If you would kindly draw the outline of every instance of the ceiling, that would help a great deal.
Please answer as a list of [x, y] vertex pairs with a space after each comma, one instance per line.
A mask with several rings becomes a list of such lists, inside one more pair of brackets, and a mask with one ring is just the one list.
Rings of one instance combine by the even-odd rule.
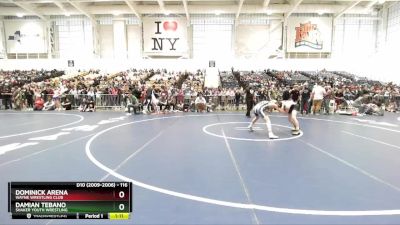
[[[112, 14], [116, 15], [133, 14], [140, 18], [145, 14], [178, 14], [185, 15], [189, 19], [191, 15], [198, 14], [234, 14], [238, 19], [241, 15], [248, 14], [278, 15], [286, 18], [294, 13], [308, 13], [333, 14], [336, 18], [346, 14], [371, 14], [377, 9], [382, 7], [384, 0], [360, 0], [356, 1], [352, 0], [250, 0], [122, 0], [23, 0], [0, 0], [0, 16], [18, 16], [36, 15], [45, 20], [51, 15], [85, 15], [92, 18], [98, 14]], [[397, 0], [388, 0], [391, 1], [399, 1]]]

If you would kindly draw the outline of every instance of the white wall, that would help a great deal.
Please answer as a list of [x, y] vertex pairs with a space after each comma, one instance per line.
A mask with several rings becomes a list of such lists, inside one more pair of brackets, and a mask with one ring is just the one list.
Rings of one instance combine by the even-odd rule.
[[280, 21], [275, 21], [268, 25], [238, 25], [235, 30], [235, 41], [234, 46], [235, 54], [236, 58], [243, 59], [268, 59], [269, 57], [277, 54], [277, 49], [281, 46], [282, 32], [282, 26]]
[[[230, 28], [235, 25], [228, 23], [221, 26], [214, 26], [213, 24], [197, 25], [193, 40], [194, 50], [202, 50], [205, 55], [196, 59], [181, 60], [163, 59], [149, 59], [145, 60], [141, 58], [142, 46], [142, 31], [140, 25], [127, 25], [121, 30], [126, 29], [126, 46], [122, 48], [127, 50], [128, 59], [114, 60], [114, 30], [113, 25], [99, 25], [99, 35], [102, 59], [92, 59], [83, 55], [72, 55], [69, 59], [75, 59], [75, 69], [83, 69], [98, 68], [109, 72], [118, 71], [129, 68], [166, 68], [170, 70], [192, 70], [208, 68], [208, 59], [216, 59], [216, 67], [221, 70], [229, 70], [233, 65], [236, 69], [249, 70], [270, 69], [287, 70], [342, 70], [384, 81], [394, 81], [400, 84], [400, 76], [397, 75], [398, 69], [395, 52], [389, 47], [385, 53], [361, 58], [362, 57], [345, 58], [339, 57], [335, 59], [316, 60], [312, 59], [270, 60], [265, 59], [265, 53], [277, 48], [281, 43], [282, 31], [279, 25], [273, 32], [267, 31], [267, 26], [275, 27], [275, 24], [267, 25], [263, 24], [243, 25], [238, 25], [233, 32], [229, 36]], [[72, 69], [67, 67], [67, 60], [63, 59], [56, 59], [52, 60], [0, 60], [0, 69], [49, 69]], [[238, 57], [215, 57], [213, 51], [223, 42], [229, 47], [233, 40], [232, 48]], [[224, 35], [219, 42], [214, 40], [218, 29], [222, 30]], [[75, 24], [69, 23], [63, 27], [70, 33], [69, 30], [75, 29]], [[259, 53], [253, 54], [260, 46], [264, 46]], [[76, 24], [76, 27], [82, 27], [82, 22]], [[206, 43], [208, 37], [213, 45]], [[223, 53], [230, 53], [224, 47]], [[251, 57], [245, 57], [250, 52]], [[210, 50], [210, 46], [216, 48]], [[232, 36], [232, 40], [227, 40]], [[205, 34], [200, 32], [204, 30]]]
[[[257, 57], [257, 53], [262, 52], [263, 47], [268, 44], [269, 38], [268, 25], [238, 25], [235, 30], [235, 42], [234, 47], [236, 57], [240, 58], [243, 57], [245, 58], [250, 57]], [[268, 51], [263, 51], [266, 53]]]
[[6, 56], [5, 47], [4, 45], [5, 43], [3, 29], [4, 31], [3, 22], [4, 21], [0, 21], [0, 59], [5, 58]]
[[113, 36], [113, 26], [111, 25], [103, 25], [99, 26], [99, 32], [100, 50], [100, 54], [101, 58], [113, 58], [114, 54], [113, 49], [113, 41], [114, 43]]
[[127, 25], [127, 34], [128, 54], [128, 58], [131, 59], [136, 59], [141, 58], [142, 46], [141, 40], [142, 38], [142, 34], [141, 27], [138, 25]]
[[119, 59], [126, 59], [127, 57], [127, 47], [126, 34], [126, 30], [125, 21], [123, 20], [113, 20], [113, 33], [114, 49], [113, 47], [114, 53], [114, 58]]

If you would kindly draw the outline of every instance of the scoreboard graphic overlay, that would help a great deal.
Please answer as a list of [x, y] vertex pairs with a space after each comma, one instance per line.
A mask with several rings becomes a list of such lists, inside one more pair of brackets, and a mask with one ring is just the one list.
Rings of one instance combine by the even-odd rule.
[[9, 200], [8, 211], [10, 212], [12, 219], [110, 219], [115, 220], [129, 219], [132, 211], [132, 184], [129, 182], [8, 182], [8, 196]]

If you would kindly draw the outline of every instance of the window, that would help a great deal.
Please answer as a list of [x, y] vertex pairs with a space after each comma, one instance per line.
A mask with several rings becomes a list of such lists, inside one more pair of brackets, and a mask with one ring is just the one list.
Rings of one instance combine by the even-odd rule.
[[192, 18], [193, 30], [193, 58], [198, 59], [224, 59], [232, 57], [232, 30], [234, 19], [234, 17], [208, 17], [199, 15], [201, 16]]
[[358, 57], [362, 58], [365, 57], [370, 56], [375, 53], [376, 39], [376, 30], [377, 22], [373, 18], [369, 18], [354, 16], [345, 16], [337, 21], [336, 25], [333, 50], [336, 57], [340, 57], [344, 56], [351, 57]]
[[56, 25], [58, 28], [58, 41], [60, 58], [66, 58], [93, 57], [93, 35], [92, 26], [90, 21], [84, 18], [72, 18], [70, 19], [62, 19], [56, 20]]

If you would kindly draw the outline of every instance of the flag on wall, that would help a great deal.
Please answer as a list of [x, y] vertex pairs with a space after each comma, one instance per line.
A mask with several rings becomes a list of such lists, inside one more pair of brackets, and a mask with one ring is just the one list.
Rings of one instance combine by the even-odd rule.
[[312, 17], [308, 18], [302, 17], [290, 17], [288, 21], [287, 34], [287, 52], [331, 52], [332, 18], [324, 17]]
[[47, 53], [47, 48], [45, 34], [45, 25], [43, 22], [35, 21], [5, 21], [5, 27], [7, 46], [7, 53]]

